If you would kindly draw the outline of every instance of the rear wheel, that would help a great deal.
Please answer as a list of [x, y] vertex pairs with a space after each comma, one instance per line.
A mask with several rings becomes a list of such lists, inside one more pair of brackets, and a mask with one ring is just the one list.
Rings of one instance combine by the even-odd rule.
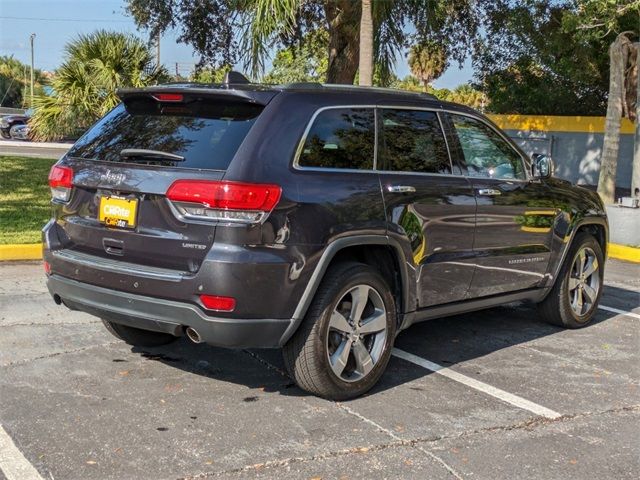
[[341, 400], [357, 397], [373, 387], [384, 371], [389, 360], [396, 330], [395, 302], [388, 285], [378, 271], [366, 265], [357, 263], [342, 263], [331, 268], [326, 275], [302, 324], [283, 350], [284, 360], [289, 373], [303, 390], [328, 399]]
[[603, 253], [599, 243], [593, 236], [585, 232], [577, 234], [565, 260], [555, 284], [548, 296], [539, 305], [539, 311], [544, 319], [550, 323], [568, 328], [580, 328], [589, 324], [594, 315], [601, 296], [603, 283]]
[[112, 322], [108, 320], [102, 319], [103, 323], [108, 331], [117, 338], [124, 341], [128, 344], [134, 346], [152, 347], [165, 345], [174, 341], [178, 338], [170, 334], [139, 329]]

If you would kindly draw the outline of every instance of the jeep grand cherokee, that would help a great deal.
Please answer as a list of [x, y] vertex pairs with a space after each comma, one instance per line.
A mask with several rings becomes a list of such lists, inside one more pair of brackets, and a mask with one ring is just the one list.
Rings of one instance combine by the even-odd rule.
[[535, 301], [544, 320], [572, 329], [589, 324], [601, 296], [607, 233], [605, 209], [596, 194], [552, 177], [552, 161], [543, 155], [530, 160], [503, 132], [477, 111], [421, 94], [382, 89], [313, 84], [274, 86], [250, 84], [240, 79], [217, 85], [181, 84], [118, 91], [122, 103], [100, 120], [52, 168], [49, 179], [54, 215], [43, 231], [48, 288], [56, 302], [100, 317], [110, 333], [132, 345], [161, 346], [185, 335], [193, 341], [226, 347], [281, 347], [289, 373], [303, 389], [326, 398], [348, 399], [368, 391], [384, 373], [396, 334], [416, 322], [518, 301]]

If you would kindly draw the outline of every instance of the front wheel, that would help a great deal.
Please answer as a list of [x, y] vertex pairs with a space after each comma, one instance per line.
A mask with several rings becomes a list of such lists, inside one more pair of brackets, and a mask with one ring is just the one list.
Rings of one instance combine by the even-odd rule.
[[333, 400], [343, 400], [360, 396], [374, 386], [384, 371], [389, 360], [396, 331], [396, 314], [394, 298], [386, 282], [379, 272], [368, 265], [350, 262], [336, 265], [330, 268], [320, 286], [305, 318], [297, 331], [283, 349], [284, 362], [289, 373], [301, 388], [316, 395]]
[[601, 296], [604, 281], [603, 274], [604, 260], [601, 246], [593, 236], [585, 232], [577, 234], [572, 244], [552, 290], [548, 295], [538, 306], [540, 314], [547, 322], [567, 328], [582, 328], [590, 323], [596, 311]]

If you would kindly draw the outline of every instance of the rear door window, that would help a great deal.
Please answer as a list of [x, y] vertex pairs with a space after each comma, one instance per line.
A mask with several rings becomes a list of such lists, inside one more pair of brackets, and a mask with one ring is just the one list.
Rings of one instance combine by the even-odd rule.
[[381, 131], [379, 169], [390, 171], [441, 174], [451, 174], [451, 165], [445, 138], [436, 113], [429, 111], [401, 109], [385, 109], [380, 109]]
[[114, 109], [90, 129], [69, 151], [68, 156], [112, 162], [130, 162], [131, 158], [122, 156], [121, 152], [126, 149], [152, 150], [182, 156], [184, 161], [171, 161], [149, 157], [135, 159], [135, 163], [152, 164], [200, 169], [225, 170], [264, 107], [257, 105], [199, 98], [195, 101], [182, 103], [161, 103], [150, 97], [141, 97], [128, 100]]
[[313, 167], [347, 169], [369, 170], [373, 169], [375, 134], [374, 110], [370, 108], [335, 108], [321, 111], [316, 117], [306, 137], [298, 162], [301, 167]]

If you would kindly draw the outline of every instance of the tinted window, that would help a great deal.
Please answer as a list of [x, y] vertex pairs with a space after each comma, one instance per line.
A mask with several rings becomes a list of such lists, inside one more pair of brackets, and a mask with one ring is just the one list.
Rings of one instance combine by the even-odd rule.
[[382, 124], [381, 153], [381, 169], [396, 171], [449, 174], [451, 171], [450, 161], [444, 136], [436, 113], [427, 111], [383, 109], [381, 113]]
[[464, 154], [469, 176], [506, 179], [526, 179], [521, 157], [498, 133], [483, 123], [468, 117], [457, 115], [451, 115], [452, 120]]
[[214, 169], [222, 170], [226, 169], [249, 130], [262, 110], [260, 106], [235, 103], [207, 101], [202, 99], [189, 103], [169, 104], [143, 98], [129, 101], [115, 108], [88, 131], [69, 152], [69, 156], [116, 162], [125, 162], [119, 153], [124, 149], [140, 149], [155, 150], [184, 156], [185, 160], [180, 162], [159, 161], [151, 159], [135, 163], [150, 163], [191, 168]]
[[373, 166], [375, 129], [373, 109], [359, 109], [330, 109], [320, 112], [315, 119], [307, 136], [299, 160], [299, 166], [316, 167], [371, 170]]

